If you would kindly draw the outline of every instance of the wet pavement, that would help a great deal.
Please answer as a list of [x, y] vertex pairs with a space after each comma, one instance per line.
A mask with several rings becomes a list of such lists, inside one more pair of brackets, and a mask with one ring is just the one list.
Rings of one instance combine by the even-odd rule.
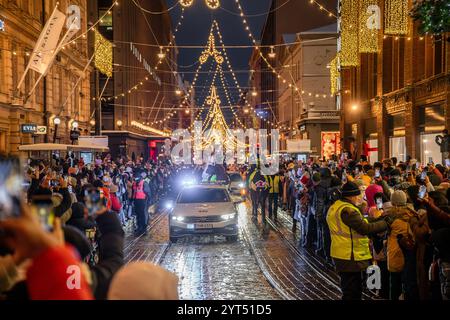
[[223, 300], [236, 299], [250, 300], [258, 299], [331, 300], [341, 299], [338, 284], [338, 277], [334, 271], [325, 265], [321, 258], [309, 251], [300, 247], [298, 243], [299, 233], [293, 233], [291, 220], [286, 213], [279, 211], [277, 222], [271, 221], [263, 225], [259, 216], [257, 220], [251, 218], [249, 203], [242, 203], [238, 206], [239, 216], [239, 238], [237, 242], [227, 242], [221, 236], [186, 237], [173, 244], [169, 243], [168, 226], [168, 213], [164, 211], [158, 213], [151, 219], [148, 234], [137, 238], [133, 236], [129, 226], [126, 233], [125, 258], [127, 262], [141, 260], [159, 264], [178, 275], [179, 279], [179, 299], [192, 299], [196, 300], [207, 299]]

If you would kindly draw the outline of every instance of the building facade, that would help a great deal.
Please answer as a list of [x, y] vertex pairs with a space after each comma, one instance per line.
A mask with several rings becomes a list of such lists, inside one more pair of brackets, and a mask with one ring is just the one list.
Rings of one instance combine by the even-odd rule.
[[[422, 36], [418, 32], [418, 24], [408, 17], [408, 34], [403, 36], [386, 36], [383, 23], [378, 36], [378, 53], [359, 54], [360, 66], [342, 68], [342, 86], [340, 92], [342, 103], [341, 134], [346, 138], [343, 142], [346, 149], [359, 154], [367, 154], [372, 162], [393, 156], [404, 162], [409, 156], [425, 163], [432, 161], [440, 164], [442, 160], [439, 148], [435, 142], [435, 136], [450, 125], [450, 42], [448, 42], [448, 34], [441, 37]], [[367, 152], [367, 147], [377, 148], [377, 151]], [[380, 1], [380, 7], [384, 8], [384, 1]]]
[[[329, 68], [330, 62], [335, 57], [337, 48], [337, 25], [333, 24], [294, 34], [288, 34], [284, 36], [286, 44], [296, 43], [288, 46], [279, 54], [282, 67], [278, 81], [278, 104], [277, 113], [280, 126], [281, 139], [281, 150], [288, 150], [287, 139], [298, 140], [303, 140], [304, 149], [302, 153], [303, 158], [312, 157], [329, 158], [338, 151], [335, 143], [339, 136], [339, 127], [340, 111], [336, 109], [335, 97], [331, 93], [331, 84]], [[292, 82], [285, 80], [290, 78]]]
[[[164, 0], [151, 0], [139, 1], [139, 6], [129, 0], [126, 5], [115, 6], [111, 14], [107, 14], [109, 9], [114, 4], [112, 0], [89, 1], [90, 9], [89, 19], [92, 23], [105, 16], [100, 23], [98, 28], [104, 37], [113, 43], [114, 47], [113, 56], [114, 66], [113, 76], [109, 78], [105, 75], [100, 74], [99, 87], [103, 92], [101, 104], [101, 134], [109, 137], [110, 150], [113, 155], [142, 155], [146, 158], [156, 152], [150, 140], [164, 141], [164, 136], [160, 131], [168, 130], [178, 127], [178, 114], [171, 115], [178, 106], [180, 97], [175, 94], [176, 90], [180, 85], [175, 64], [177, 52], [173, 47], [169, 50], [159, 48], [173, 42], [171, 19]], [[96, 97], [96, 79], [92, 75], [91, 80], [92, 89], [91, 96]], [[145, 12], [147, 10], [154, 12], [167, 12], [160, 15], [151, 15]], [[94, 114], [96, 101], [91, 101], [92, 116]], [[164, 52], [164, 59], [158, 56]], [[91, 45], [91, 52], [95, 47]]]
[[[79, 7], [81, 19], [81, 27], [74, 39], [87, 31], [87, 0], [41, 0], [37, 1], [21, 0], [12, 1], [8, 0], [0, 0], [0, 20], [4, 28], [0, 30], [0, 152], [8, 154], [17, 154], [19, 145], [44, 142], [70, 143], [70, 131], [74, 122], [78, 122], [81, 135], [89, 134], [90, 98], [89, 68], [83, 72], [88, 61], [88, 52], [87, 39], [80, 37], [72, 44], [66, 46], [56, 57], [46, 76], [39, 83], [32, 95], [25, 99], [40, 75], [31, 69], [27, 75], [19, 93], [16, 88], [25, 70], [34, 47], [46, 21], [50, 16], [58, 1], [60, 11], [68, 15], [68, 6], [75, 5]], [[24, 124], [31, 124], [46, 127], [47, 134], [40, 135], [29, 133], [21, 129]], [[56, 128], [53, 119], [58, 116], [62, 122]], [[74, 90], [75, 85], [81, 77], [79, 84]], [[63, 33], [67, 30], [64, 26]]]
[[[282, 71], [282, 63], [279, 57], [283, 56], [283, 46], [275, 46], [272, 50], [269, 46], [284, 44], [284, 35], [289, 34], [294, 34], [326, 25], [333, 22], [333, 18], [328, 18], [329, 22], [325, 19], [322, 12], [313, 6], [301, 1], [292, 1], [288, 2], [280, 0], [274, 0], [271, 5], [270, 10], [261, 34], [261, 51], [263, 55], [276, 70]], [[255, 55], [252, 64], [261, 66], [260, 88], [261, 96], [259, 105], [254, 106], [256, 110], [262, 112], [266, 119], [273, 123], [278, 122], [277, 117], [279, 92], [280, 90], [277, 75], [273, 73], [264, 60], [259, 55]], [[327, 9], [334, 11], [337, 7], [337, 0], [327, 1]], [[261, 120], [261, 127], [266, 128], [271, 127], [270, 123]], [[271, 59], [269, 53], [275, 52], [275, 57]]]

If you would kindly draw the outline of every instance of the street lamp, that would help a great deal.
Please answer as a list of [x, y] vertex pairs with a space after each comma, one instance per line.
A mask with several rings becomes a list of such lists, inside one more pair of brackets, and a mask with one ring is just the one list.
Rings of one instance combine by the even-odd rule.
[[76, 121], [75, 120], [72, 124], [73, 129], [77, 129], [79, 126], [78, 122]]
[[180, 89], [176, 89], [175, 92], [176, 95], [179, 96], [183, 93], [182, 92]]
[[358, 109], [358, 105], [357, 104], [353, 104], [355, 105], [351, 105], [353, 106], [351, 107], [353, 111], [356, 111]]
[[91, 126], [95, 126], [95, 120], [93, 119], [91, 120], [89, 121], [91, 122], [89, 122]]
[[118, 120], [116, 123], [119, 128], [120, 130], [123, 124], [122, 120]]

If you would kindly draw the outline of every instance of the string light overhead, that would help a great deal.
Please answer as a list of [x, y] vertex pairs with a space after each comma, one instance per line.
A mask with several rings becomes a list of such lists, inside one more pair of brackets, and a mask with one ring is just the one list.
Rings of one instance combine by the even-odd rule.
[[224, 60], [222, 55], [220, 53], [216, 48], [215, 43], [215, 37], [213, 33], [213, 28], [211, 28], [211, 29], [208, 42], [208, 48], [202, 52], [202, 53], [199, 59], [200, 63], [203, 64], [207, 61], [210, 56], [214, 58], [218, 64], [222, 64]]
[[[209, 8], [214, 10], [219, 8], [220, 6], [220, 0], [205, 0], [205, 3], [208, 7]], [[194, 1], [195, 0], [179, 0], [179, 3], [184, 7], [190, 7], [193, 5]]]

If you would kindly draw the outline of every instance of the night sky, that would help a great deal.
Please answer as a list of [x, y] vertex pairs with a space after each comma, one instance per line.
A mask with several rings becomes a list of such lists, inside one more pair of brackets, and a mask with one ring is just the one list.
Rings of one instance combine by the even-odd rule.
[[[206, 5], [204, 0], [195, 0], [194, 4], [185, 10], [183, 23], [176, 35], [176, 39], [177, 45], [206, 45], [212, 22], [214, 19], [218, 21], [222, 34], [225, 45], [253, 45], [244, 28], [238, 7], [234, 0], [221, 0], [221, 8], [214, 10], [209, 9]], [[259, 40], [268, 12], [270, 8], [271, 0], [241, 0], [240, 2], [245, 14], [250, 15], [263, 14], [260, 16], [246, 18], [253, 34], [256, 39]], [[184, 71], [192, 72], [196, 70], [199, 64], [186, 68], [197, 62], [203, 49], [180, 49], [179, 52], [178, 62], [180, 66], [178, 70], [182, 75]], [[252, 49], [227, 49], [229, 58], [234, 71], [243, 70], [249, 70], [248, 64]], [[174, 26], [179, 22], [181, 11], [181, 5], [171, 11], [172, 23]], [[240, 86], [247, 87], [248, 83], [248, 73], [237, 73], [237, 78]], [[197, 83], [198, 86], [210, 85], [211, 81], [211, 77], [205, 74], [201, 74]], [[206, 93], [202, 93], [202, 88], [197, 88], [197, 97], [202, 103]], [[238, 91], [235, 89], [230, 89], [232, 95], [231, 100], [238, 100]], [[184, 78], [189, 81], [193, 81], [194, 73], [185, 73]], [[179, 0], [166, 0], [168, 7], [172, 6]], [[234, 87], [233, 81], [231, 76], [228, 74], [226, 78], [230, 85]], [[202, 70], [209, 71], [210, 66], [205, 64]], [[225, 102], [225, 98], [221, 96], [223, 103]], [[234, 14], [227, 12], [226, 10], [232, 11]], [[226, 69], [224, 61], [224, 70]]]

